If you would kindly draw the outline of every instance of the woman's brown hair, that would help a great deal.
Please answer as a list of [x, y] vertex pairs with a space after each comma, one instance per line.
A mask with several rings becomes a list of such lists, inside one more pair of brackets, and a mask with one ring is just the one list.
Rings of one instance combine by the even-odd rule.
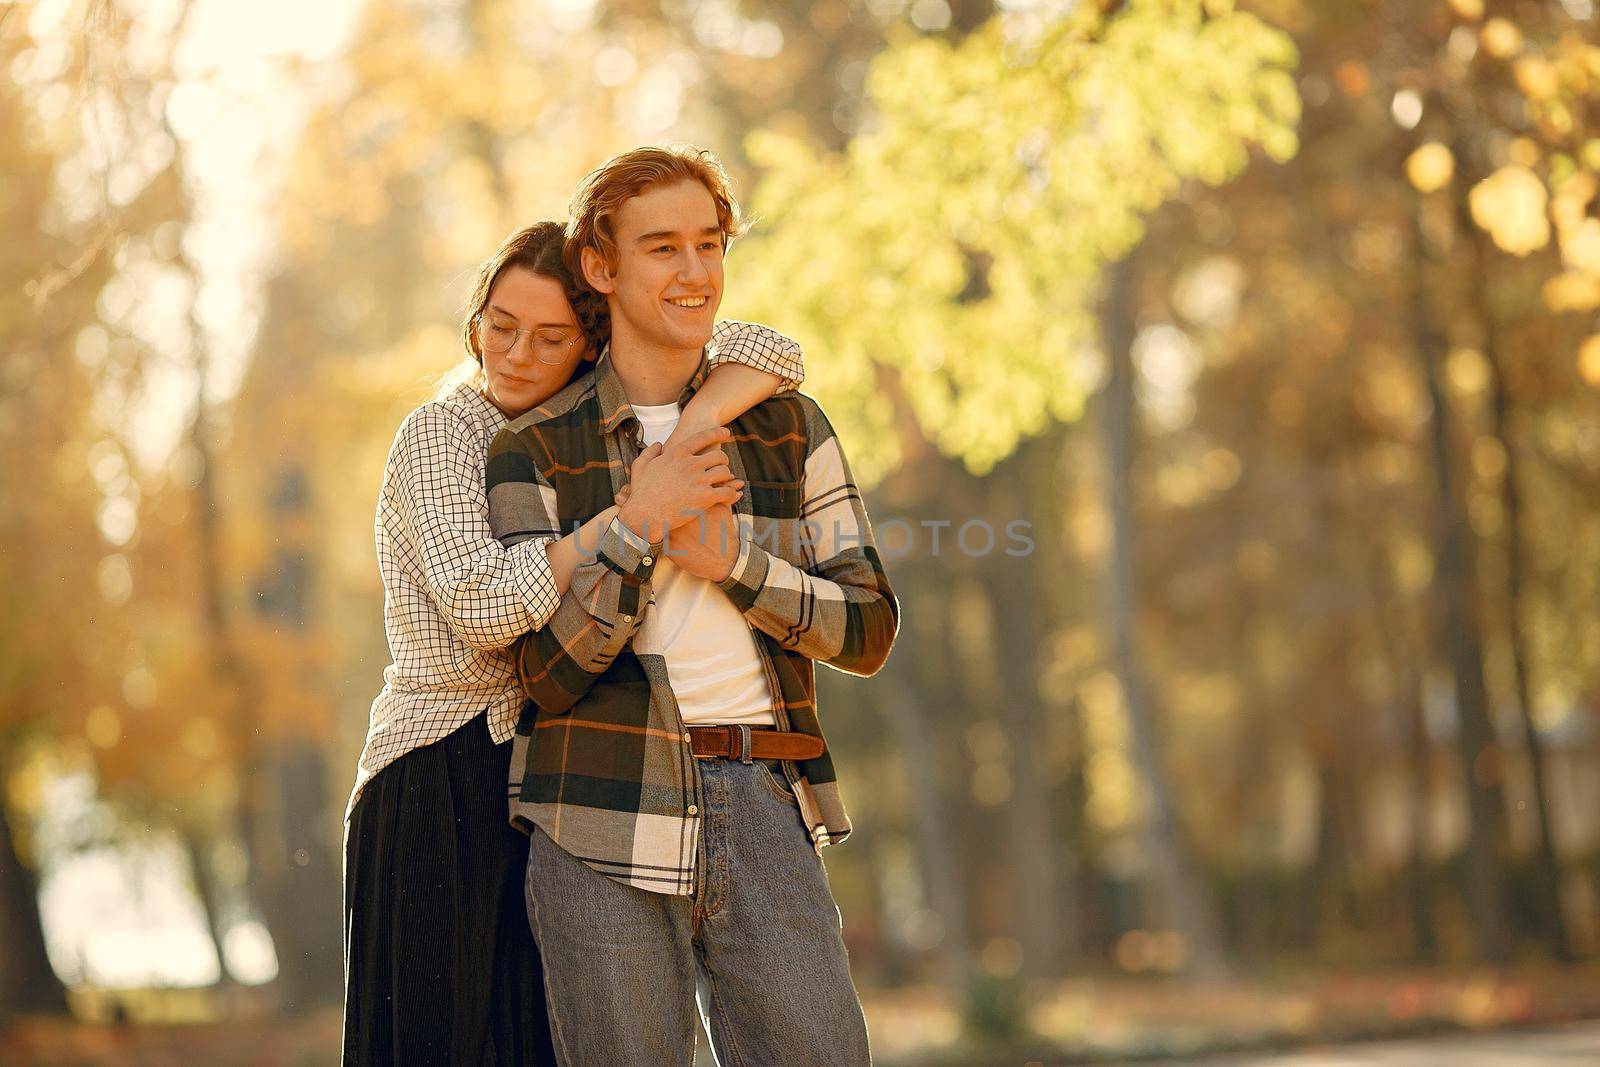
[[490, 293], [496, 281], [507, 268], [519, 267], [537, 275], [551, 278], [561, 284], [588, 343], [591, 355], [597, 355], [609, 339], [609, 324], [606, 306], [599, 294], [577, 284], [563, 262], [564, 226], [559, 223], [544, 219], [509, 235], [496, 252], [480, 266], [471, 294], [465, 304], [461, 324], [462, 338], [468, 354], [481, 366], [483, 358], [477, 335], [478, 326], [487, 307]]

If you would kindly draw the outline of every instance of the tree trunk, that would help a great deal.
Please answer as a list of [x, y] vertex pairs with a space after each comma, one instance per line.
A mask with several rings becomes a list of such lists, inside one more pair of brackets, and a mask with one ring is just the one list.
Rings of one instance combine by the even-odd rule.
[[5, 948], [0, 953], [0, 1024], [16, 1014], [67, 1014], [69, 1010], [64, 988], [48, 960], [38, 904], [38, 888], [35, 875], [22, 861], [17, 851], [6, 805], [0, 800], [0, 944]]
[[[1543, 746], [1534, 720], [1527, 666], [1528, 657], [1521, 615], [1524, 568], [1519, 467], [1519, 450], [1511, 435], [1510, 397], [1492, 322], [1486, 322], [1484, 352], [1490, 368], [1492, 432], [1503, 450], [1505, 465], [1501, 484], [1506, 530], [1506, 614], [1511, 665], [1523, 740], [1530, 770], [1537, 834], [1535, 893], [1539, 925], [1552, 957], [1566, 963], [1572, 959], [1560, 898], [1561, 871], [1553, 837]], [[1484, 253], [1481, 233], [1479, 239], [1480, 258], [1477, 279], [1480, 309], [1488, 318], [1487, 295], [1483, 280]]]
[[184, 829], [182, 839], [190, 862], [195, 890], [205, 916], [207, 929], [213, 940], [219, 963], [218, 988], [225, 990], [233, 990], [238, 984], [228, 969], [224, 948], [226, 931], [223, 912], [223, 901], [218, 879], [209, 853], [214, 839], [193, 829]]
[[1408, 702], [1407, 765], [1411, 786], [1410, 806], [1411, 838], [1406, 874], [1408, 904], [1413, 932], [1413, 953], [1419, 961], [1431, 963], [1438, 959], [1438, 944], [1433, 922], [1429, 878], [1428, 833], [1432, 795], [1432, 772], [1420, 674], [1413, 681]]
[[877, 697], [888, 719], [889, 732], [906, 768], [911, 791], [911, 818], [927, 904], [943, 924], [942, 954], [961, 1003], [969, 1002], [977, 974], [969, 929], [968, 902], [956, 852], [955, 822], [948, 816], [948, 802], [939, 783], [948, 779], [938, 772], [944, 763], [938, 757], [928, 717], [933, 704], [912, 676], [914, 667], [908, 663], [903, 648], [899, 656], [891, 657], [878, 681]]
[[1317, 844], [1312, 866], [1313, 876], [1305, 894], [1304, 906], [1309, 910], [1316, 943], [1322, 950], [1342, 938], [1347, 930], [1362, 927], [1361, 904], [1356, 894], [1355, 871], [1359, 862], [1357, 843], [1354, 839], [1351, 811], [1351, 783], [1347, 756], [1336, 749], [1321, 752], [1318, 762], [1318, 819]]
[[1428, 840], [1433, 788], [1428, 734], [1425, 721], [1423, 685], [1426, 663], [1426, 640], [1412, 630], [1403, 603], [1391, 608], [1398, 596], [1386, 576], [1386, 555], [1380, 545], [1369, 542], [1366, 558], [1371, 591], [1371, 605], [1380, 648], [1395, 683], [1391, 696], [1391, 722], [1394, 735], [1405, 740], [1405, 776], [1409, 785], [1407, 813], [1409, 824], [1409, 852], [1402, 876], [1409, 920], [1413, 933], [1413, 955], [1418, 961], [1431, 963], [1437, 960], [1437, 941], [1434, 929], [1428, 877]]
[[1480, 624], [1477, 614], [1471, 533], [1458, 496], [1450, 430], [1450, 409], [1442, 377], [1443, 345], [1425, 305], [1420, 257], [1424, 239], [1418, 226], [1415, 240], [1420, 260], [1414, 265], [1419, 276], [1414, 301], [1414, 324], [1419, 355], [1433, 412], [1430, 434], [1436, 485], [1435, 544], [1435, 589], [1445, 656], [1454, 677], [1458, 756], [1468, 811], [1467, 897], [1482, 957], [1491, 962], [1505, 961], [1509, 953], [1505, 893], [1500, 866], [1506, 834], [1506, 819], [1500, 784], [1500, 755], [1488, 713]]
[[1056, 908], [1062, 913], [1061, 950], [1064, 960], [1070, 962], [1109, 951], [1111, 944], [1098, 875], [1101, 865], [1097, 842], [1087, 820], [1088, 787], [1085, 767], [1081, 704], [1073, 697], [1060, 712], [1065, 718], [1064, 736], [1069, 757], [1052, 792], [1055, 798], [1052, 808], [1059, 813], [1062, 867]]
[[1131, 257], [1113, 268], [1103, 332], [1109, 371], [1101, 414], [1107, 466], [1108, 506], [1113, 527], [1108, 594], [1115, 669], [1122, 688], [1129, 727], [1133, 761], [1145, 788], [1142, 829], [1157, 888], [1177, 930], [1188, 939], [1193, 975], [1205, 979], [1225, 979], [1233, 970], [1220, 934], [1211, 895], [1190, 856], [1165, 773], [1153, 699], [1146, 686], [1136, 620], [1140, 591], [1135, 555], [1135, 525], [1131, 487], [1135, 440], [1132, 350], [1134, 338], [1134, 283]]
[[[1011, 786], [1007, 817], [1017, 941], [1023, 946], [1024, 975], [1035, 980], [1059, 974], [1062, 969], [1061, 872], [1065, 855], [1057, 829], [1047, 772], [1048, 736], [1039, 710], [1040, 649], [1047, 611], [1033, 557], [1007, 555], [1004, 528], [1021, 510], [1008, 488], [1013, 479], [1000, 477], [990, 483], [1000, 490], [991, 496], [988, 520], [996, 529], [996, 546], [983, 560], [994, 620], [1002, 716], [1008, 740]], [[1025, 445], [1015, 460], [1024, 484], [1032, 483], [1037, 455], [1056, 456], [1056, 450], [1034, 443]]]
[[327, 837], [327, 770], [322, 754], [313, 743], [285, 744], [265, 762], [260, 783], [266, 794], [257, 810], [273, 814], [251, 827], [249, 848], [256, 892], [278, 956], [278, 990], [284, 1012], [300, 1012], [341, 1001], [343, 987], [341, 865]]

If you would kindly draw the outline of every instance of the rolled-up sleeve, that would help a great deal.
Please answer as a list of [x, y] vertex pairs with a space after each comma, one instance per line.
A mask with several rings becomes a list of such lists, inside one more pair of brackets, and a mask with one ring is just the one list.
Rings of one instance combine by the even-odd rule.
[[799, 342], [765, 325], [732, 320], [715, 323], [707, 357], [711, 363], [738, 362], [773, 374], [782, 380], [777, 392], [797, 390], [805, 378], [803, 350]]

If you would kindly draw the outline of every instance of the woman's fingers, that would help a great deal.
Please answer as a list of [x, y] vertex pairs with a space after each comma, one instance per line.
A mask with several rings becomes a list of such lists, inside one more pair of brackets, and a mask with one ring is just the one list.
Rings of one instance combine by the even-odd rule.
[[680, 447], [691, 453], [699, 454], [714, 446], [718, 446], [731, 438], [731, 432], [725, 427], [715, 427], [710, 429], [691, 434], [684, 439]]
[[637, 480], [646, 467], [662, 453], [662, 447], [658, 442], [648, 446], [641, 451], [630, 466], [630, 481]]
[[740, 499], [741, 493], [730, 485], [723, 485], [712, 488], [706, 495], [704, 509], [725, 505], [730, 507]]
[[710, 490], [711, 507], [717, 504], [734, 504], [741, 496], [745, 485], [743, 481], [735, 479], [713, 485]]

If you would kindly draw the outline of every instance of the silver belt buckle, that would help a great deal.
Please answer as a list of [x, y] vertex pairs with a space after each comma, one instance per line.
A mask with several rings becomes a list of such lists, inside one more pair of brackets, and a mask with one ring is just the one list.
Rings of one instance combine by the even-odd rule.
[[752, 763], [751, 751], [752, 745], [752, 732], [750, 726], [741, 724], [736, 727], [739, 731], [741, 742], [741, 754], [739, 758], [740, 762], [747, 765]]

